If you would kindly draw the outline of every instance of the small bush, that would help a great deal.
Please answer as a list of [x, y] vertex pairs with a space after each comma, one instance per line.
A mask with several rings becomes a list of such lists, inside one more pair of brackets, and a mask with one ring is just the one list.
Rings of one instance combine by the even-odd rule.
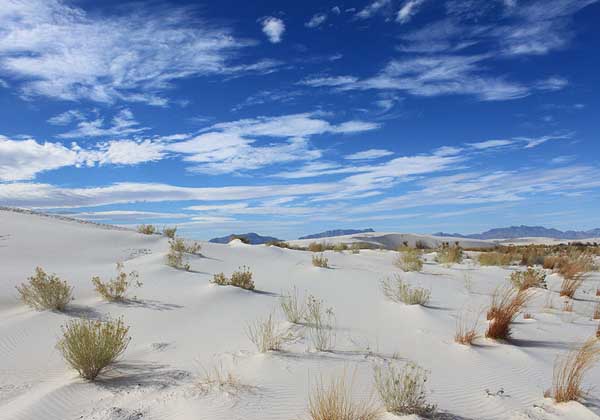
[[415, 288], [409, 286], [400, 276], [397, 275], [393, 278], [387, 278], [381, 282], [382, 293], [389, 299], [395, 302], [401, 302], [410, 305], [425, 305], [429, 302], [431, 293], [429, 289], [415, 287]]
[[248, 337], [261, 353], [265, 353], [269, 351], [280, 351], [284, 343], [292, 340], [293, 338], [290, 333], [279, 329], [276, 324], [271, 315], [267, 319], [257, 321], [254, 323], [248, 324], [246, 331]]
[[41, 267], [37, 267], [34, 276], [28, 278], [29, 284], [24, 283], [16, 287], [22, 301], [26, 304], [37, 310], [52, 310], [63, 311], [68, 303], [72, 300], [72, 294], [73, 288], [54, 274], [48, 275]]
[[510, 265], [512, 259], [512, 255], [507, 253], [491, 252], [482, 252], [478, 258], [480, 265], [485, 266], [503, 266]]
[[395, 265], [405, 272], [413, 271], [420, 272], [423, 267], [423, 262], [421, 258], [421, 251], [417, 249], [409, 248], [403, 248], [399, 251], [400, 254], [395, 262]]
[[231, 278], [229, 284], [233, 286], [248, 290], [255, 290], [255, 285], [252, 279], [253, 275], [248, 266], [241, 266], [239, 270], [232, 273]]
[[305, 303], [300, 299], [298, 291], [294, 285], [293, 289], [284, 294], [281, 295], [280, 300], [280, 306], [286, 317], [288, 321], [292, 323], [297, 324], [301, 323], [304, 319], [306, 314], [307, 309]]
[[75, 369], [84, 379], [94, 380], [100, 372], [115, 361], [126, 349], [130, 340], [128, 336], [129, 327], [124, 326], [123, 320], [121, 318], [111, 321], [80, 320], [72, 321], [63, 326], [63, 338], [59, 340], [57, 347], [69, 365]]
[[592, 318], [595, 320], [599, 320], [600, 318], [600, 302], [595, 305], [595, 306]]
[[374, 379], [376, 388], [388, 412], [401, 416], [415, 414], [424, 417], [432, 417], [435, 413], [436, 409], [435, 405], [427, 403], [427, 393], [425, 385], [428, 379], [428, 373], [417, 365], [409, 361], [402, 369], [397, 369], [392, 365], [388, 365], [384, 367], [376, 367], [374, 373]]
[[353, 401], [351, 387], [348, 383], [345, 374], [332, 380], [327, 385], [321, 378], [312, 392], [309, 399], [308, 409], [311, 420], [379, 420], [383, 414], [380, 408], [378, 408], [372, 400], [366, 400], [358, 403]]
[[600, 358], [600, 342], [595, 338], [589, 338], [582, 346], [575, 350], [570, 351], [565, 355], [557, 359], [554, 365], [552, 387], [546, 395], [554, 398], [558, 402], [564, 402], [578, 400], [582, 397], [584, 393], [581, 387], [585, 375]]
[[176, 234], [177, 228], [178, 227], [164, 227], [163, 230], [163, 235], [171, 239], [174, 239]]
[[487, 319], [490, 320], [485, 336], [494, 339], [506, 339], [510, 337], [511, 331], [511, 324], [519, 313], [525, 306], [532, 296], [530, 290], [518, 291], [509, 287], [505, 287], [496, 289], [492, 297], [492, 302], [487, 314]]
[[443, 243], [437, 250], [436, 261], [442, 264], [462, 263], [463, 258], [463, 249], [457, 244], [451, 246], [447, 243]]
[[265, 244], [265, 245], [269, 246], [273, 246], [281, 248], [285, 248], [287, 249], [291, 248], [289, 243], [282, 241], [270, 241]]
[[129, 288], [133, 286], [140, 287], [143, 285], [139, 281], [139, 275], [137, 271], [133, 271], [128, 274], [123, 271], [124, 267], [123, 262], [117, 262], [117, 277], [106, 282], [101, 281], [100, 277], [96, 276], [92, 278], [92, 282], [94, 285], [97, 292], [107, 301], [124, 301]]
[[229, 279], [221, 272], [222, 273], [214, 274], [213, 278], [212, 283], [219, 285], [229, 285]]
[[479, 315], [469, 317], [467, 312], [463, 312], [458, 316], [456, 324], [456, 330], [454, 338], [455, 342], [465, 345], [471, 345], [479, 336], [477, 331], [479, 323]]
[[320, 255], [313, 255], [312, 258], [312, 265], [318, 267], [325, 268], [329, 268], [328, 261], [328, 259], [322, 254], [318, 254]]
[[431, 246], [428, 245], [427, 242], [426, 242], [422, 240], [417, 240], [415, 243], [415, 248], [422, 250], [426, 250], [431, 249]]
[[166, 257], [167, 259], [167, 265], [177, 269], [181, 269], [189, 271], [191, 267], [185, 260], [186, 246], [182, 239], [173, 239], [169, 240], [170, 250]]
[[324, 244], [316, 242], [311, 242], [308, 246], [308, 250], [312, 252], [323, 252], [325, 249]]
[[356, 242], [353, 242], [350, 247], [352, 255], [353, 254], [359, 254], [361, 250], [361, 246], [360, 243]]
[[140, 233], [148, 235], [152, 235], [158, 232], [157, 228], [155, 226], [151, 225], [142, 224], [137, 227], [137, 231]]
[[346, 244], [342, 243], [337, 243], [333, 246], [333, 250], [337, 252], [342, 252], [348, 249], [348, 247]]
[[531, 287], [538, 287], [545, 288], [547, 287], [545, 281], [546, 276], [544, 272], [540, 270], [529, 267], [526, 271], [516, 271], [511, 274], [510, 280], [514, 287], [521, 291], [525, 290]]
[[330, 351], [334, 348], [336, 339], [335, 330], [336, 321], [333, 308], [329, 308], [325, 309], [323, 300], [310, 295], [307, 299], [306, 307], [307, 307], [305, 320], [310, 326], [309, 336], [314, 348], [319, 351]]

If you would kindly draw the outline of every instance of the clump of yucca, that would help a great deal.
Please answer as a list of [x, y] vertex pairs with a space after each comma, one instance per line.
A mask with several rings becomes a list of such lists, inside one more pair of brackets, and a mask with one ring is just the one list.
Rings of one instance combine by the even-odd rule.
[[138, 232], [143, 234], [150, 235], [157, 233], [158, 229], [153, 225], [147, 224], [149, 225], [143, 224], [142, 224], [138, 226], [137, 229]]
[[142, 284], [139, 280], [139, 273], [136, 271], [131, 271], [128, 275], [124, 270], [124, 266], [122, 262], [118, 262], [116, 266], [117, 274], [116, 278], [104, 282], [97, 276], [93, 277], [92, 280], [96, 290], [106, 301], [125, 301], [127, 293], [130, 287], [135, 286], [141, 288]]
[[512, 255], [508, 253], [492, 252], [483, 252], [478, 256], [478, 260], [481, 266], [504, 266], [509, 265], [512, 261]]
[[381, 409], [371, 399], [355, 402], [352, 396], [352, 388], [351, 383], [349, 384], [345, 373], [339, 377], [331, 379], [327, 384], [321, 377], [309, 397], [308, 410], [311, 420], [377, 420], [381, 418], [383, 414]]
[[396, 275], [392, 278], [386, 278], [381, 283], [381, 288], [384, 295], [389, 299], [395, 302], [401, 302], [410, 305], [425, 305], [429, 302], [431, 291], [428, 289], [416, 287], [412, 287], [403, 280], [400, 275]]
[[63, 311], [68, 303], [72, 300], [72, 292], [73, 288], [54, 274], [47, 274], [41, 267], [37, 267], [34, 276], [28, 278], [29, 282], [16, 287], [22, 301], [37, 310], [52, 310]]
[[163, 229], [163, 235], [171, 239], [174, 239], [176, 234], [177, 228], [178, 227], [166, 227], [166, 225]]
[[541, 270], [530, 267], [525, 271], [516, 271], [511, 274], [510, 280], [514, 287], [521, 291], [533, 287], [538, 287], [545, 288], [547, 287], [545, 282], [546, 274]]
[[415, 414], [426, 418], [434, 415], [436, 410], [435, 405], [428, 403], [427, 398], [426, 383], [428, 379], [428, 372], [412, 362], [408, 362], [403, 368], [398, 369], [390, 364], [384, 367], [380, 366], [375, 367], [374, 378], [376, 388], [388, 412], [401, 416]]
[[300, 298], [299, 293], [295, 285], [291, 290], [281, 295], [279, 300], [280, 302], [280, 306], [282, 310], [289, 322], [296, 324], [300, 323], [304, 320], [306, 313], [307, 308], [304, 302]]
[[318, 267], [324, 268], [328, 268], [329, 267], [328, 263], [328, 259], [322, 254], [318, 254], [320, 255], [313, 255], [312, 258], [312, 265]]
[[284, 343], [288, 342], [294, 339], [293, 335], [288, 331], [278, 328], [271, 314], [266, 319], [257, 321], [253, 323], [247, 324], [246, 333], [248, 337], [261, 353], [265, 353], [269, 351], [280, 351]]
[[59, 340], [57, 347], [68, 364], [77, 371], [84, 379], [94, 380], [104, 369], [115, 361], [126, 349], [130, 341], [128, 334], [129, 328], [123, 324], [123, 320], [120, 318], [115, 320], [104, 321], [90, 320], [79, 320], [71, 321], [62, 327], [63, 337]]
[[527, 303], [532, 298], [531, 289], [520, 291], [510, 287], [503, 288], [497, 288], [492, 295], [492, 302], [487, 313], [487, 318], [490, 322], [486, 331], [486, 337], [494, 339], [506, 339], [510, 337], [511, 333], [511, 325], [514, 320]]
[[552, 397], [558, 402], [566, 402], [580, 399], [583, 395], [582, 384], [584, 376], [600, 358], [600, 341], [596, 338], [592, 337], [577, 349], [571, 351], [556, 360], [554, 365], [552, 387], [545, 395]]
[[438, 262], [444, 264], [461, 263], [464, 255], [463, 250], [457, 243], [451, 247], [448, 243], [444, 243], [437, 249], [436, 260]]
[[405, 272], [413, 271], [420, 272], [423, 267], [423, 262], [421, 258], [421, 251], [414, 248], [402, 247], [399, 251], [400, 254], [395, 262], [395, 265]]

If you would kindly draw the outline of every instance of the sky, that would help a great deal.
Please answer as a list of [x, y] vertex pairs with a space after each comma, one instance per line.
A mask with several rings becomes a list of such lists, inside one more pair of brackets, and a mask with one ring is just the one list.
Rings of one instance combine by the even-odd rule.
[[600, 127], [598, 89], [600, 85], [600, 0], [489, 0], [231, 1], [184, 1], [0, 0], [0, 205], [54, 212], [103, 223], [177, 225], [181, 234], [199, 239], [251, 231], [286, 239], [330, 229], [370, 227], [378, 231], [473, 233], [496, 227], [522, 224], [581, 230], [600, 227]]

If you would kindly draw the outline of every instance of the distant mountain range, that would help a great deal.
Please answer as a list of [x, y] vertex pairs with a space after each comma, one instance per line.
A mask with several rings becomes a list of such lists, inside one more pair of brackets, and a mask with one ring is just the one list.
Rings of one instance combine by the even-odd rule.
[[510, 239], [526, 237], [545, 237], [557, 239], [572, 240], [600, 237], [600, 228], [584, 231], [563, 231], [556, 229], [551, 229], [540, 226], [528, 226], [523, 225], [519, 226], [514, 226], [503, 228], [496, 228], [477, 234], [464, 235], [456, 233], [448, 233], [440, 232], [433, 234], [436, 236], [447, 236], [474, 239]]
[[374, 230], [370, 228], [366, 229], [345, 229], [331, 230], [319, 233], [309, 235], [298, 238], [299, 239], [314, 239], [326, 237], [331, 237], [348, 235], [355, 234], [374, 232]]
[[237, 234], [233, 234], [223, 237], [210, 239], [208, 242], [225, 244], [230, 242], [232, 239], [241, 237], [247, 239], [250, 244], [262, 244], [274, 241], [282, 241], [274, 237], [266, 236], [262, 236], [256, 233], [250, 232], [252, 233]]

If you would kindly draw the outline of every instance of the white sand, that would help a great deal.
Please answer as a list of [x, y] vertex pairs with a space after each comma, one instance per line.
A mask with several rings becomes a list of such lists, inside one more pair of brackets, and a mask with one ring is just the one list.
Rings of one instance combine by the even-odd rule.
[[[600, 276], [595, 272], [579, 292], [574, 314], [543, 308], [547, 292], [539, 289], [529, 310], [535, 320], [518, 319], [511, 344], [480, 339], [477, 346], [467, 347], [453, 343], [456, 313], [466, 305], [474, 310], [488, 303], [491, 291], [507, 277], [512, 270], [493, 267], [481, 268], [470, 260], [449, 268], [434, 264], [430, 253], [423, 272], [402, 275], [412, 283], [433, 288], [430, 307], [408, 306], [384, 300], [377, 282], [399, 271], [393, 264], [396, 253], [389, 251], [363, 251], [359, 254], [326, 252], [333, 269], [322, 269], [311, 266], [311, 253], [263, 246], [203, 244], [203, 257], [190, 257], [193, 272], [179, 271], [164, 265], [168, 239], [40, 216], [0, 210], [0, 419], [167, 420], [281, 420], [306, 419], [306, 404], [311, 386], [318, 377], [356, 370], [355, 389], [358, 398], [371, 392], [372, 368], [397, 352], [399, 365], [409, 358], [430, 370], [430, 399], [452, 420], [503, 419], [597, 419], [600, 408], [598, 394], [584, 403], [555, 404], [542, 396], [551, 383], [553, 358], [594, 333], [597, 322], [590, 320], [595, 288], [600, 286]], [[334, 309], [337, 319], [335, 352], [325, 353], [307, 351], [309, 340], [302, 338], [279, 353], [258, 354], [244, 332], [246, 323], [277, 310], [278, 293], [294, 285], [325, 300]], [[124, 316], [133, 340], [115, 369], [101, 376], [96, 383], [87, 383], [65, 364], [55, 347], [63, 323], [81, 316]], [[37, 265], [62, 277], [75, 286], [75, 299], [67, 313], [35, 312], [18, 301], [14, 286], [26, 280]], [[144, 286], [133, 291], [138, 300], [128, 304], [105, 303], [95, 295], [90, 280], [93, 275], [112, 277], [116, 260], [124, 260], [126, 270], [138, 270]], [[205, 393], [198, 384], [202, 368], [221, 362], [252, 388], [227, 393], [217, 389]], [[244, 264], [251, 268], [259, 293], [209, 284], [214, 272], [230, 273]], [[600, 368], [596, 368], [586, 377], [586, 385], [600, 390]], [[555, 291], [560, 278], [552, 274], [547, 281]], [[288, 326], [279, 310], [275, 313], [283, 328]], [[471, 278], [472, 292], [465, 289], [465, 275]], [[555, 307], [563, 306], [554, 292]]]

